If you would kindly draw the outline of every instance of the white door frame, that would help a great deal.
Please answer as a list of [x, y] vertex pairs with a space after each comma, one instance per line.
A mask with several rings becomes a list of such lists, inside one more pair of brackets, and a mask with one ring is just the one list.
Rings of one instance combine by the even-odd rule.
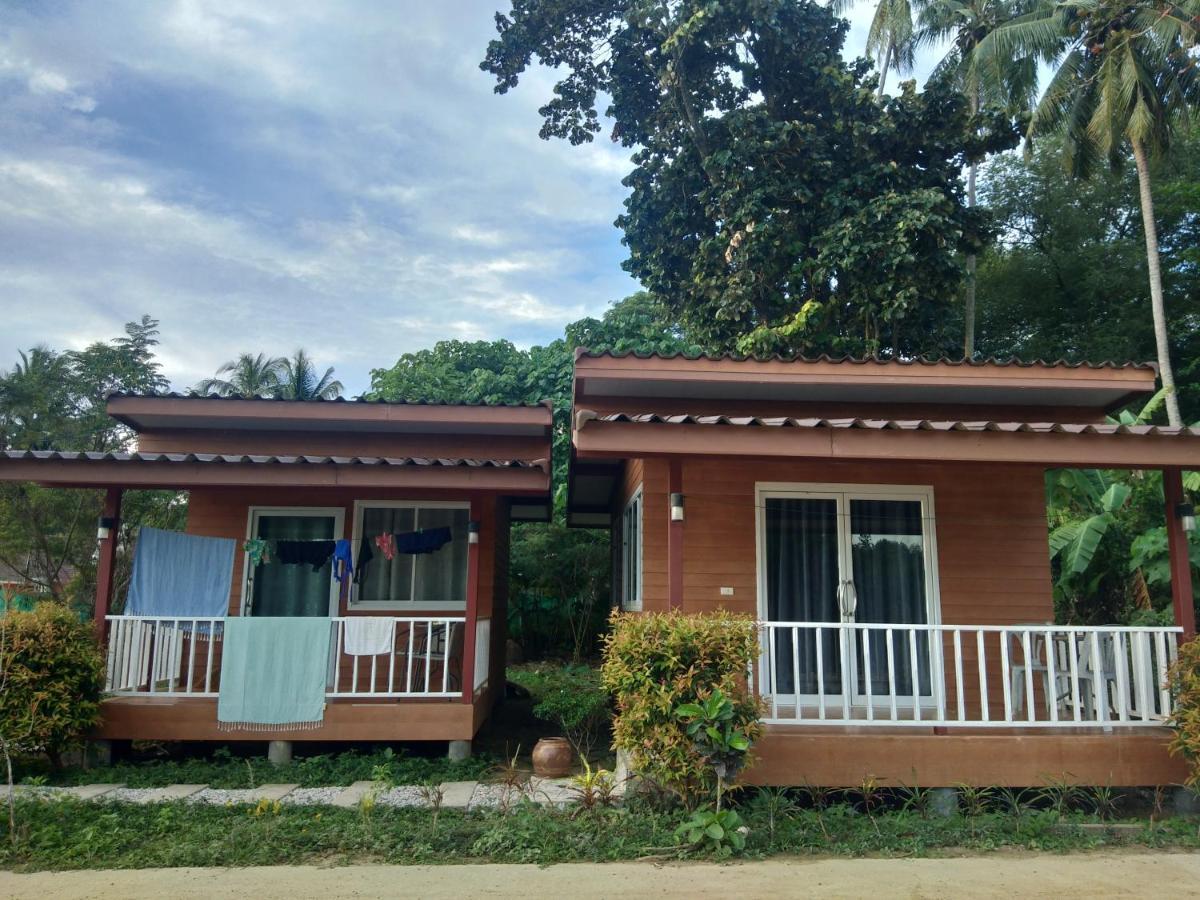
[[[922, 528], [927, 624], [941, 625], [941, 610], [933, 487], [929, 485], [783, 482], [756, 482], [755, 489], [757, 609], [760, 621], [769, 621], [766, 568], [766, 500], [772, 498], [833, 499], [837, 502], [839, 582], [852, 572], [849, 503], [853, 499], [919, 501], [922, 506]], [[825, 706], [839, 706], [847, 693], [851, 707], [863, 708], [866, 704], [866, 695], [858, 692], [857, 654], [846, 653], [851, 671], [841, 672], [842, 694], [825, 694]], [[941, 641], [928, 638], [931, 695], [919, 697], [921, 708], [938, 706], [943, 683], [941, 676], [942, 656]], [[768, 645], [764, 639], [759, 668], [759, 684], [769, 685]], [[806, 706], [818, 704], [818, 695], [798, 695], [779, 696], [780, 701]], [[873, 697], [872, 706], [878, 708], [890, 705], [889, 697]], [[897, 704], [912, 706], [912, 698], [897, 698]]]
[[[248, 507], [246, 533], [246, 541], [251, 539], [255, 536], [257, 520], [261, 517], [330, 517], [334, 519], [333, 540], [343, 539], [344, 535], [344, 523], [345, 511], [344, 507], [259, 506], [253, 505]], [[252, 569], [249, 558], [249, 554], [244, 552], [241, 602], [239, 608], [239, 615], [245, 616], [251, 595]], [[339, 581], [330, 577], [330, 586], [329, 617], [336, 617], [339, 611], [340, 587]]]

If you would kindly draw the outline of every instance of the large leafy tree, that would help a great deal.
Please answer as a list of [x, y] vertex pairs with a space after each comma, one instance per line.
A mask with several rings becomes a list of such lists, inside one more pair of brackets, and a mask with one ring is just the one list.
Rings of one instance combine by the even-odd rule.
[[[948, 49], [935, 71], [935, 77], [945, 78], [965, 96], [973, 119], [988, 105], [1004, 109], [1013, 114], [1023, 114], [1032, 102], [1036, 88], [1036, 66], [1034, 60], [1009, 58], [992, 60], [993, 69], [985, 80], [973, 62], [975, 49], [983, 38], [1021, 12], [1028, 3], [1024, 0], [922, 0], [913, 42], [917, 46], [932, 47], [946, 45]], [[964, 357], [971, 358], [975, 352], [975, 346], [978, 257], [973, 247], [965, 256], [964, 315]], [[980, 160], [972, 157], [968, 162], [966, 200], [968, 208], [973, 209], [977, 206], [977, 184]]]
[[[987, 355], [1076, 360], [1152, 360], [1157, 352], [1153, 322], [1144, 312], [1150, 301], [1140, 223], [1137, 173], [1132, 165], [1100, 170], [1088, 181], [1063, 178], [1059, 137], [1036, 143], [1029, 158], [1006, 154], [987, 164], [980, 196], [995, 216], [1002, 238], [982, 256], [979, 272], [979, 347]], [[1177, 386], [1185, 422], [1200, 418], [1200, 132], [1182, 139], [1159, 166], [1155, 192], [1156, 219], [1160, 233], [1163, 285], [1173, 355], [1182, 361]]]
[[[154, 352], [158, 333], [156, 320], [145, 317], [126, 326], [124, 335], [111, 341], [98, 341], [79, 351], [60, 352], [42, 347], [23, 352], [12, 370], [0, 373], [0, 449], [75, 450], [111, 451], [130, 448], [132, 436], [128, 429], [105, 414], [105, 399], [112, 392], [156, 393], [167, 388]], [[100, 509], [99, 492], [87, 490], [64, 491], [23, 483], [0, 484], [0, 561], [40, 592], [58, 599], [74, 598], [84, 607], [91, 602], [94, 571], [94, 523]], [[170, 492], [137, 491], [126, 495], [122, 527], [128, 531], [144, 521], [169, 526], [180, 523], [183, 507], [180, 497]], [[128, 571], [128, 559], [122, 558], [118, 578]]]
[[1170, 424], [1182, 424], [1170, 351], [1151, 178], [1151, 158], [1168, 151], [1174, 129], [1200, 102], [1200, 85], [1195, 54], [1200, 23], [1200, 0], [1043, 0], [1034, 11], [993, 31], [980, 42], [975, 55], [980, 72], [987, 76], [995, 61], [1018, 56], [1048, 60], [1055, 65], [1054, 75], [1038, 102], [1026, 132], [1029, 140], [1053, 132], [1065, 133], [1065, 159], [1076, 174], [1085, 175], [1099, 161], [1119, 166], [1128, 147], [1136, 164], [1157, 355]]
[[[968, 133], [966, 102], [954, 90], [936, 83], [919, 96], [909, 85], [898, 97], [878, 103], [866, 60], [848, 64], [840, 58], [847, 24], [809, 0], [605, 0], [584, 4], [567, 0], [516, 0], [509, 14], [497, 14], [499, 37], [490, 44], [482, 67], [494, 75], [501, 94], [515, 87], [534, 60], [562, 74], [543, 113], [542, 136], [586, 142], [601, 130], [600, 94], [612, 98], [602, 112], [613, 120], [613, 138], [634, 152], [625, 211], [618, 221], [630, 254], [625, 266], [674, 312], [692, 338], [709, 347], [773, 350], [898, 353], [943, 352], [953, 346], [948, 313], [962, 274], [960, 254], [983, 244], [986, 228], [964, 205], [958, 173], [970, 154], [983, 151]], [[987, 147], [1012, 145], [1013, 138], [988, 128]]]

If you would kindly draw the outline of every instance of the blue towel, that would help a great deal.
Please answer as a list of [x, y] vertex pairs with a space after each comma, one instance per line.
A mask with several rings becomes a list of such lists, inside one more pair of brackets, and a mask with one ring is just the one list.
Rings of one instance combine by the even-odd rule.
[[125, 610], [130, 615], [173, 617], [224, 617], [228, 613], [236, 542], [232, 539], [205, 537], [143, 526], [139, 531]]
[[329, 619], [317, 617], [232, 617], [226, 620], [217, 712], [218, 726], [221, 730], [282, 731], [318, 728], [323, 718], [331, 633]]

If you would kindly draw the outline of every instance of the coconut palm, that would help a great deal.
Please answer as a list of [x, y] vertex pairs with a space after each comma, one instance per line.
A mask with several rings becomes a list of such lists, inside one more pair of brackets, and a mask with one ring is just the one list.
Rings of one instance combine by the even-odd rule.
[[1000, 27], [981, 40], [974, 54], [976, 68], [984, 78], [1005, 59], [1028, 58], [1050, 61], [1055, 67], [1054, 75], [1036, 105], [1027, 130], [1027, 142], [1046, 132], [1064, 131], [1066, 160], [1074, 174], [1083, 175], [1102, 158], [1120, 166], [1128, 145], [1137, 168], [1158, 361], [1169, 421], [1173, 426], [1181, 423], [1169, 346], [1151, 184], [1150, 160], [1168, 150], [1173, 128], [1200, 103], [1200, 83], [1195, 56], [1200, 25], [1200, 0], [1043, 0], [1035, 10]]
[[244, 352], [234, 360], [228, 361], [218, 368], [213, 378], [205, 379], [197, 384], [194, 390], [202, 394], [216, 394], [220, 396], [250, 398], [261, 396], [275, 396], [279, 390], [284, 360], [261, 353], [254, 355]]
[[[915, 59], [913, 16], [911, 0], [879, 0], [869, 30], [865, 49], [867, 54], [874, 58], [880, 70], [878, 97], [883, 96], [889, 71], [893, 68], [900, 74], [911, 72]], [[831, 0], [829, 9], [837, 15], [843, 15], [855, 4], [856, 0]]]
[[[1023, 0], [924, 0], [920, 7], [917, 30], [913, 39], [914, 47], [948, 45], [947, 53], [939, 63], [933, 77], [946, 77], [967, 98], [972, 116], [976, 116], [985, 103], [1002, 107], [1015, 114], [1028, 110], [1035, 96], [1037, 81], [1036, 59], [1009, 58], [993, 60], [986, 78], [973, 64], [975, 49], [983, 38], [1024, 10], [1029, 4]], [[966, 257], [967, 274], [964, 303], [964, 356], [969, 359], [974, 355], [976, 307], [976, 255], [972, 253]], [[967, 206], [973, 209], [977, 203], [978, 160], [970, 160], [967, 174]]]
[[280, 377], [277, 392], [282, 399], [299, 400], [332, 399], [342, 396], [343, 388], [341, 382], [333, 379], [334, 369], [330, 366], [319, 378], [312, 360], [302, 348], [296, 350], [292, 357], [280, 360]]

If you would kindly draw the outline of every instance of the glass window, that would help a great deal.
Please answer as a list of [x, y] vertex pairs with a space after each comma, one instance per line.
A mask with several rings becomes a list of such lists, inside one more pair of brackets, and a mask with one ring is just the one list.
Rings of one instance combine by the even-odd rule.
[[[361, 582], [356, 588], [356, 603], [393, 604], [410, 604], [416, 607], [451, 603], [466, 606], [469, 510], [464, 507], [433, 507], [386, 505], [361, 506], [358, 533], [369, 542], [374, 555], [367, 565]], [[452, 539], [439, 549], [423, 553], [398, 553], [389, 561], [375, 545], [375, 537], [387, 533], [400, 535], [448, 527]]]
[[629, 610], [641, 609], [642, 599], [642, 574], [641, 507], [642, 497], [640, 490], [627, 504], [622, 516], [621, 599], [622, 608]]

